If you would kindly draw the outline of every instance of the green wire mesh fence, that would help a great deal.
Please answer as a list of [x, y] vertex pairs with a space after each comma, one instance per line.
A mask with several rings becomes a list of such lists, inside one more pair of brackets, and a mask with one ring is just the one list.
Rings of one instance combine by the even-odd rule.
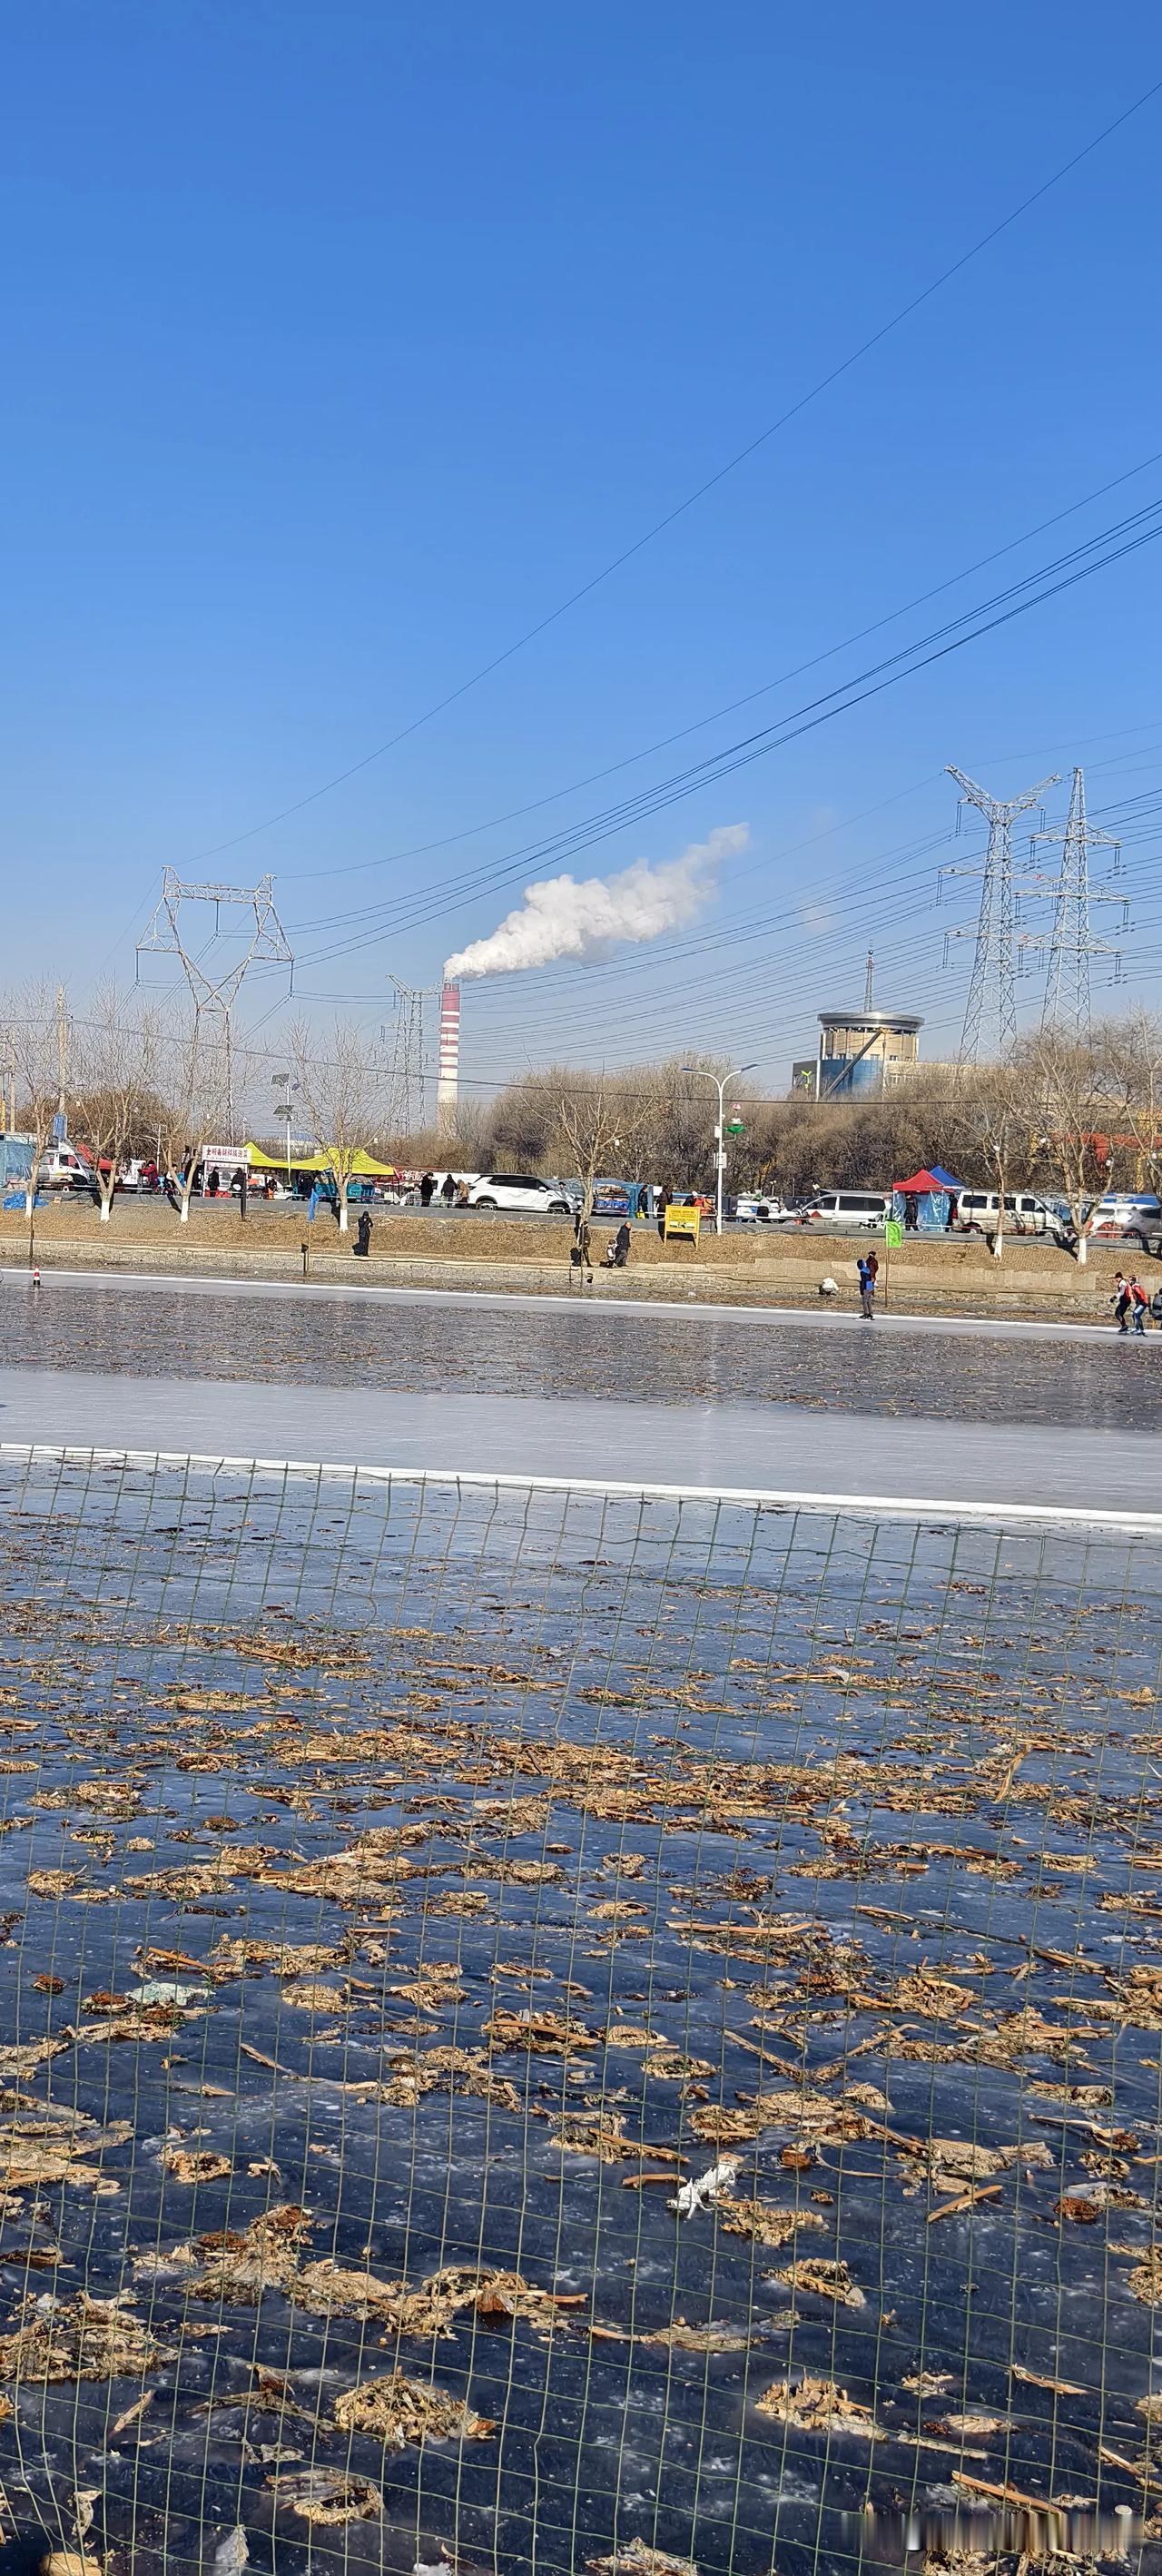
[[71, 2551], [74, 2571], [535, 2571], [535, 2576], [803, 2576], [819, 2570], [1156, 2564], [1153, 2348], [1162, 2272], [1154, 2211], [1162, 2162], [1162, 1765], [1156, 1749], [1162, 1558], [1149, 1544], [672, 1501], [34, 1456], [1, 1460], [0, 1655], [0, 2516], [12, 2569]]

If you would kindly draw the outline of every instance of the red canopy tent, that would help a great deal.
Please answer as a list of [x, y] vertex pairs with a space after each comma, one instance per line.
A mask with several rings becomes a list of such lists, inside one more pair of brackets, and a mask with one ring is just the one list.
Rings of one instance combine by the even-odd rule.
[[950, 1215], [954, 1214], [961, 1186], [947, 1171], [922, 1167], [910, 1177], [893, 1184], [893, 1209], [898, 1218], [902, 1214], [905, 1232], [946, 1232]]

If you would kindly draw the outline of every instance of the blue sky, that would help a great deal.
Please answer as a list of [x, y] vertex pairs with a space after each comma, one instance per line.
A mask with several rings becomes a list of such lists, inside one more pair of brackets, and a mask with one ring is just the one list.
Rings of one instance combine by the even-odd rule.
[[[1110, 22], [1077, 5], [815, 12], [667, 6], [298, 5], [53, 5], [9, 16], [4, 340], [11, 391], [3, 431], [8, 606], [1, 699], [10, 972], [126, 970], [163, 864], [244, 883], [270, 868], [307, 992], [379, 1016], [389, 974], [429, 982], [447, 951], [493, 928], [520, 881], [436, 908], [441, 879], [509, 861], [525, 842], [604, 806], [617, 779], [505, 827], [486, 824], [648, 745], [852, 634], [1150, 455], [1158, 433], [1159, 98], [804, 414], [524, 651], [395, 750], [269, 829], [252, 829], [366, 756], [586, 582], [1162, 74], [1155, 16], [1134, 0]], [[847, 998], [870, 937], [884, 997], [924, 1010], [937, 1053], [958, 1023], [968, 950], [941, 972], [942, 929], [973, 902], [933, 910], [934, 873], [956, 815], [948, 759], [1005, 793], [1080, 758], [1103, 813], [1162, 781], [1156, 647], [1159, 550], [1147, 551], [761, 763], [596, 846], [574, 870], [608, 872], [746, 820], [751, 837], [700, 930], [598, 969], [559, 968], [474, 988], [464, 1004], [466, 1069], [481, 1083], [565, 1050], [595, 1058], [739, 1045], [778, 1087], [822, 1005]], [[1152, 821], [1135, 840], [1136, 993], [1156, 993], [1162, 953]], [[1159, 466], [1008, 560], [1019, 573], [1162, 491]], [[1001, 565], [887, 630], [888, 649], [999, 585]], [[642, 785], [687, 757], [681, 746], [627, 774]], [[734, 738], [748, 717], [696, 736], [691, 756]], [[883, 650], [875, 639], [828, 666], [837, 679]], [[772, 718], [810, 692], [799, 682], [762, 702]], [[401, 927], [340, 918], [395, 903]]]

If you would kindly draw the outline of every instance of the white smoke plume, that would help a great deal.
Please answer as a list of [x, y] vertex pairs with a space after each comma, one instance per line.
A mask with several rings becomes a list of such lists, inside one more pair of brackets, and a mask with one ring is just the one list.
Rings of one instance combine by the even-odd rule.
[[653, 864], [643, 858], [608, 879], [576, 880], [567, 873], [526, 887], [522, 901], [490, 936], [477, 940], [447, 960], [443, 971], [446, 982], [535, 968], [566, 957], [589, 961], [617, 943], [641, 943], [693, 920], [713, 894], [717, 869], [725, 858], [749, 845], [747, 824], [715, 828], [704, 843], [692, 844], [675, 860]]

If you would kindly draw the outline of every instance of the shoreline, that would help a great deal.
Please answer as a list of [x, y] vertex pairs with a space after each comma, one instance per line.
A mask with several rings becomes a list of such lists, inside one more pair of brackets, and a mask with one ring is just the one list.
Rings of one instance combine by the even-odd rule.
[[[380, 1255], [360, 1262], [325, 1237], [323, 1252], [311, 1251], [305, 1269], [300, 1250], [129, 1239], [100, 1244], [36, 1227], [33, 1259], [44, 1283], [97, 1278], [128, 1287], [269, 1292], [284, 1296], [320, 1294], [378, 1302], [399, 1299], [534, 1306], [557, 1304], [633, 1314], [662, 1312], [730, 1318], [768, 1314], [818, 1326], [860, 1323], [852, 1246], [847, 1239], [812, 1244], [812, 1259], [764, 1266], [767, 1276], [742, 1273], [723, 1260], [701, 1268], [657, 1262], [615, 1273], [595, 1271], [592, 1288], [577, 1286], [563, 1263]], [[901, 1263], [892, 1264], [888, 1298], [879, 1297], [876, 1322], [890, 1327], [910, 1323], [933, 1329], [984, 1324], [1030, 1337], [1088, 1341], [1112, 1332], [1110, 1305], [1113, 1258], [1106, 1254], [1087, 1265], [1080, 1295], [1075, 1274], [1049, 1294], [1044, 1278], [1012, 1268], [999, 1277], [955, 1287], [931, 1278], [900, 1277]], [[11, 1287], [32, 1282], [28, 1250], [0, 1238], [0, 1281]], [[826, 1274], [839, 1278], [839, 1296], [822, 1299], [817, 1280]], [[1152, 1326], [1143, 1338], [1162, 1340]]]
[[[626, 1270], [599, 1267], [612, 1224], [595, 1224], [592, 1287], [580, 1283], [570, 1264], [571, 1230], [564, 1220], [379, 1212], [368, 1258], [354, 1258], [354, 1231], [341, 1238], [334, 1224], [257, 1206], [243, 1220], [233, 1206], [195, 1203], [185, 1227], [163, 1203], [117, 1200], [109, 1224], [75, 1199], [37, 1209], [31, 1230], [23, 1213], [0, 1211], [0, 1271], [11, 1278], [33, 1268], [109, 1276], [130, 1273], [291, 1286], [328, 1284], [357, 1295], [375, 1287], [622, 1305], [784, 1312], [854, 1311], [858, 1302], [856, 1263], [869, 1238], [732, 1229], [719, 1237], [704, 1231], [697, 1246], [663, 1245], [653, 1224], [635, 1229]], [[878, 1317], [904, 1315], [1108, 1326], [1115, 1270], [1140, 1268], [1151, 1290], [1160, 1267], [1130, 1245], [1092, 1247], [1084, 1268], [1046, 1240], [1013, 1235], [999, 1264], [979, 1238], [913, 1237], [891, 1253], [879, 1243]], [[838, 1282], [838, 1296], [823, 1301], [819, 1287], [826, 1276]]]

